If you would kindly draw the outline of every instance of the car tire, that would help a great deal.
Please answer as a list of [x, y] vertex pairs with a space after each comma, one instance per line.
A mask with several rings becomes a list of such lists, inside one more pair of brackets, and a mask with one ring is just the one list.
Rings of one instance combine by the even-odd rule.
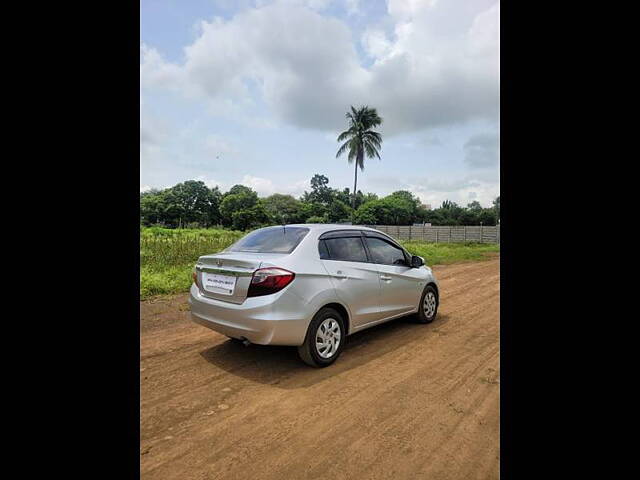
[[[344, 320], [341, 314], [332, 308], [326, 307], [318, 311], [311, 321], [306, 334], [304, 342], [298, 349], [299, 356], [306, 364], [318, 368], [326, 367], [332, 364], [340, 355], [346, 339], [346, 333], [344, 325]], [[326, 338], [326, 347], [319, 346], [318, 338], [322, 338]], [[319, 336], [319, 329], [324, 334]]]
[[427, 285], [424, 290], [420, 300], [419, 308], [417, 318], [418, 323], [427, 324], [433, 322], [436, 317], [439, 304], [438, 292], [433, 285]]

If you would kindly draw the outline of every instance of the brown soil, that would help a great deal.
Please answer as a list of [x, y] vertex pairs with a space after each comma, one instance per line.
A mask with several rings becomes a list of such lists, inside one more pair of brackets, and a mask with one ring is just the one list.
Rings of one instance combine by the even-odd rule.
[[408, 319], [398, 320], [352, 335], [336, 363], [325, 369], [312, 369], [301, 362], [294, 347], [242, 346], [190, 321], [186, 294], [141, 303], [141, 478], [146, 479], [430, 479], [490, 479], [499, 477], [499, 258], [480, 262], [433, 267], [441, 287], [441, 305], [437, 319], [430, 325], [414, 324]]

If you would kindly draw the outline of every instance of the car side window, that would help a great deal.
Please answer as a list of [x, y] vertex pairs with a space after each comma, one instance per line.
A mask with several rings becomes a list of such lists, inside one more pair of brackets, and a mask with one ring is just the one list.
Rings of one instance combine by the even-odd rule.
[[361, 262], [367, 262], [368, 260], [364, 245], [361, 237], [345, 237], [341, 238], [330, 238], [323, 240], [327, 248], [330, 260], [335, 260]]
[[320, 258], [321, 259], [325, 260], [330, 259], [329, 253], [326, 245], [324, 240], [320, 240], [319, 243], [318, 247]]
[[407, 266], [406, 259], [403, 250], [380, 238], [371, 237], [367, 237], [366, 240], [369, 251], [372, 257], [372, 261], [377, 264]]

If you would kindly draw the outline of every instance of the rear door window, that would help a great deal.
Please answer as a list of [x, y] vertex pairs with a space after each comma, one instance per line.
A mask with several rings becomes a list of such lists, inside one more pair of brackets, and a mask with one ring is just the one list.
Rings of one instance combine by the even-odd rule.
[[345, 237], [341, 238], [328, 238], [322, 241], [325, 243], [329, 256], [330, 260], [336, 260], [358, 262], [367, 262], [368, 260], [364, 245], [361, 237]]
[[319, 243], [319, 251], [320, 259], [321, 259], [325, 260], [330, 259], [329, 253], [326, 245], [324, 242], [324, 240], [320, 240]]
[[269, 227], [253, 231], [226, 249], [227, 252], [245, 252], [268, 253], [291, 253], [308, 233], [310, 229], [302, 227]]

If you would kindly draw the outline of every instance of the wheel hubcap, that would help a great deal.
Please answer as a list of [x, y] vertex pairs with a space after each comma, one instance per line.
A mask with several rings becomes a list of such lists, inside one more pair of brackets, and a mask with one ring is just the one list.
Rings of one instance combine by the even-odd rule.
[[335, 354], [340, 344], [341, 335], [339, 323], [334, 318], [327, 318], [319, 326], [316, 333], [316, 349], [319, 355], [323, 358], [329, 358]]
[[425, 296], [423, 306], [424, 313], [426, 317], [431, 317], [435, 314], [436, 308], [436, 301], [435, 294], [429, 290]]

